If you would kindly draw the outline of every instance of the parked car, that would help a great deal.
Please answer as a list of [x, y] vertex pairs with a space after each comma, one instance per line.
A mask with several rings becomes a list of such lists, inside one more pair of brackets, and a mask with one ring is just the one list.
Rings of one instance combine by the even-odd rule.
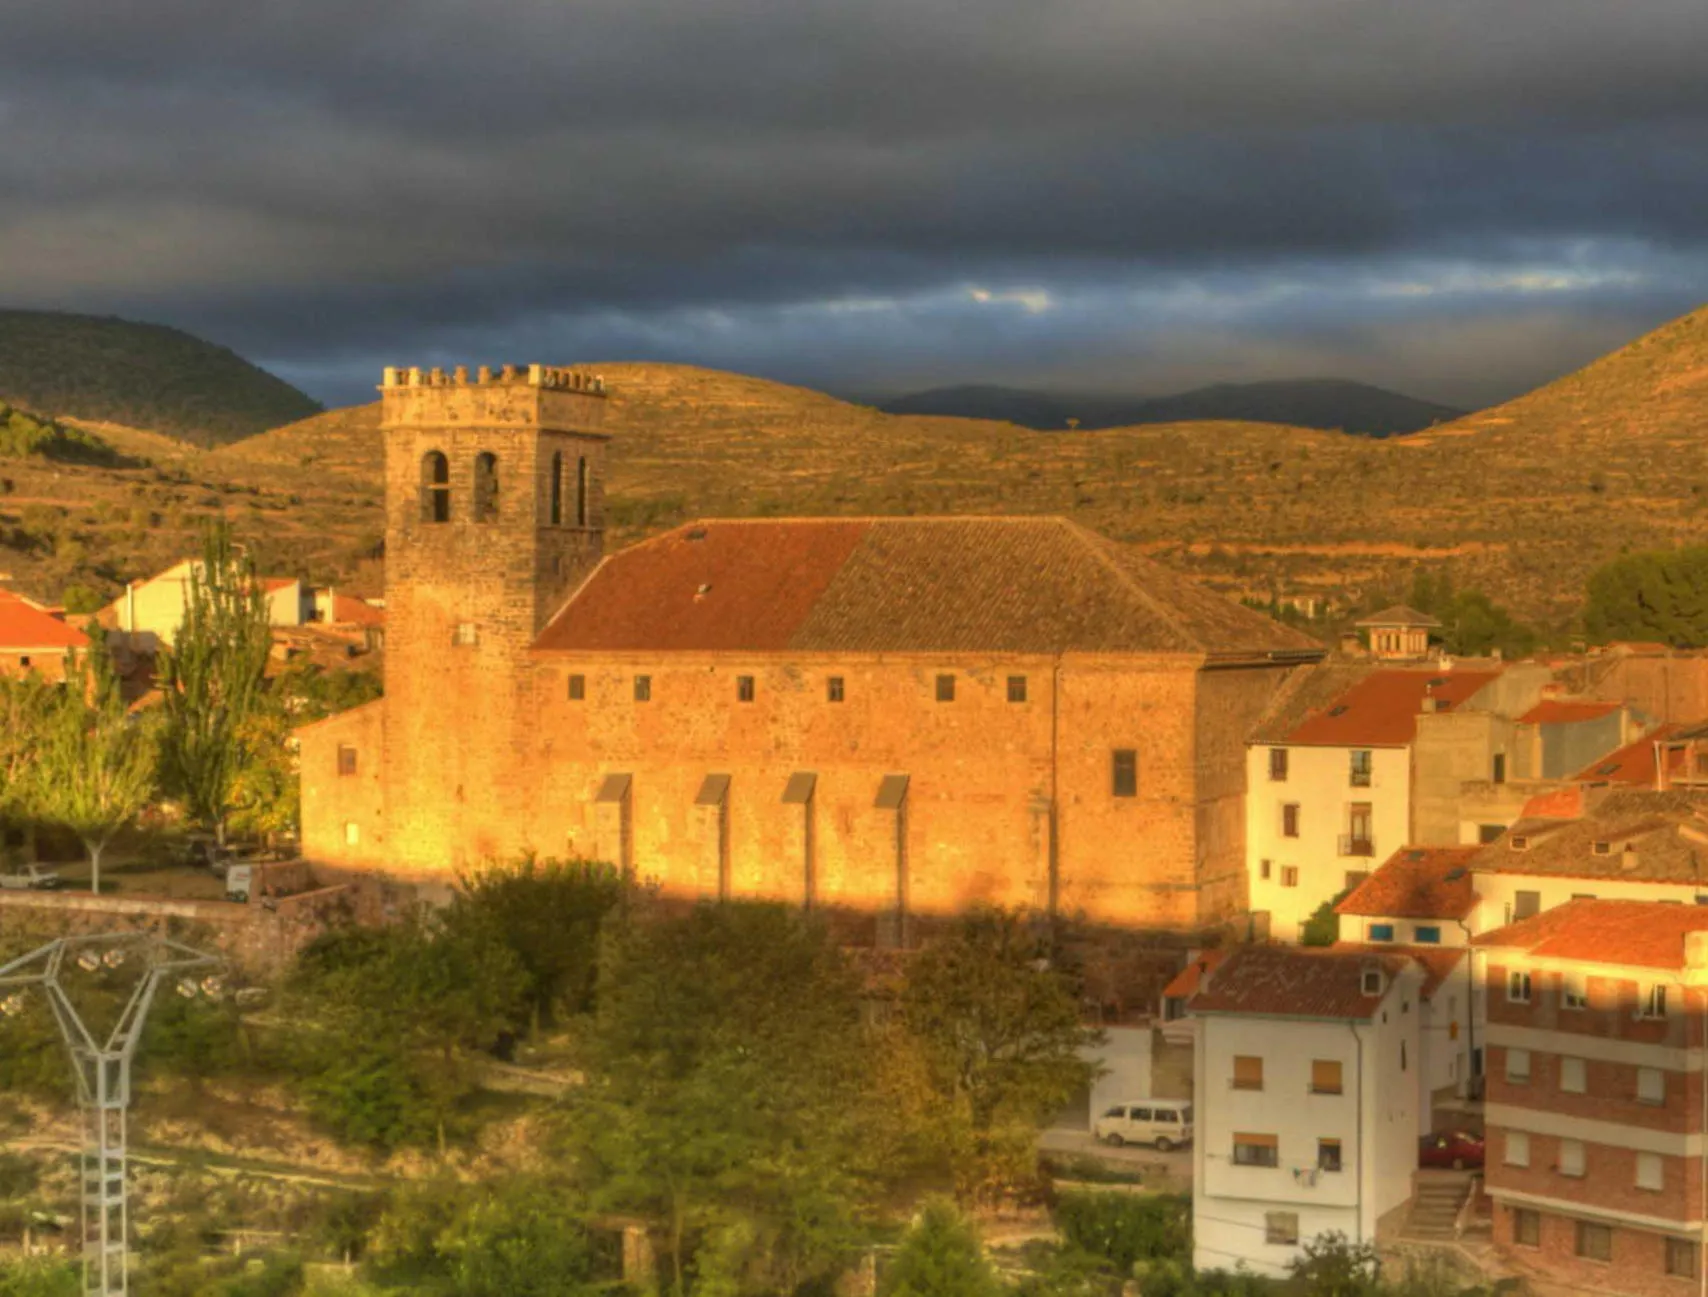
[[1120, 1104], [1110, 1108], [1095, 1121], [1093, 1131], [1095, 1138], [1114, 1147], [1132, 1143], [1149, 1143], [1160, 1151], [1167, 1151], [1191, 1142], [1194, 1131], [1192, 1106], [1189, 1102], [1169, 1100], [1144, 1100]]
[[15, 890], [48, 890], [62, 887], [64, 883], [58, 872], [35, 864], [25, 864], [12, 873], [0, 874], [0, 888]]
[[1434, 1133], [1421, 1138], [1419, 1146], [1419, 1167], [1448, 1168], [1455, 1170], [1480, 1169], [1485, 1165], [1485, 1143], [1482, 1138], [1465, 1132]]

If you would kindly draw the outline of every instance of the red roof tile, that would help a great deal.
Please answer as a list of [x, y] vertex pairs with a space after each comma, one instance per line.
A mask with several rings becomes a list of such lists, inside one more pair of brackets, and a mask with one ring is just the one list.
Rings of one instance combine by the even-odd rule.
[[[1656, 744], [1683, 729], [1681, 725], [1670, 723], [1662, 725], [1639, 739], [1596, 760], [1572, 777], [1576, 782], [1627, 784], [1654, 787], [1656, 774]], [[1682, 767], [1683, 753], [1670, 753], [1669, 768], [1675, 770]]]
[[1440, 628], [1442, 623], [1431, 616], [1405, 605], [1393, 605], [1356, 622], [1355, 626], [1362, 628], [1406, 627], [1432, 629]]
[[1333, 704], [1305, 720], [1284, 739], [1289, 744], [1331, 746], [1404, 746], [1415, 739], [1417, 718], [1427, 697], [1442, 711], [1462, 703], [1499, 676], [1499, 671], [1443, 671], [1426, 669], [1378, 669], [1340, 695]]
[[1584, 812], [1584, 799], [1582, 787], [1572, 786], [1550, 790], [1530, 797], [1523, 806], [1518, 820], [1580, 819]]
[[84, 649], [90, 644], [88, 638], [82, 631], [47, 613], [31, 601], [11, 591], [0, 591], [0, 648], [7, 651]]
[[1542, 913], [1478, 936], [1472, 943], [1479, 948], [1522, 950], [1533, 956], [1578, 960], [1590, 963], [1680, 970], [1687, 967], [1686, 951], [1688, 934], [1708, 931], [1708, 907], [1625, 900], [1585, 899], [1573, 900]]
[[268, 593], [276, 592], [290, 586], [297, 584], [298, 579], [289, 577], [264, 577], [260, 579], [263, 590]]
[[335, 594], [332, 599], [332, 608], [329, 623], [340, 625], [362, 625], [379, 626], [384, 624], [384, 612], [360, 598]]
[[1518, 718], [1521, 723], [1534, 724], [1567, 724], [1602, 718], [1621, 709], [1621, 703], [1554, 699], [1544, 699]]
[[1405, 955], [1387, 949], [1373, 955], [1325, 948], [1250, 945], [1235, 949], [1187, 1004], [1189, 1012], [1243, 1014], [1271, 1017], [1370, 1019], [1382, 998], [1363, 993], [1363, 972], [1374, 963], [1392, 977], [1402, 972], [1409, 962]]
[[1226, 959], [1228, 951], [1224, 949], [1206, 950], [1191, 962], [1167, 984], [1163, 991], [1164, 998], [1187, 998], [1195, 994], [1205, 975], [1215, 969]]
[[[1469, 915], [1477, 902], [1469, 867], [1480, 848], [1474, 847], [1402, 847], [1337, 905], [1336, 912], [1345, 915], [1459, 920]], [[1460, 877], [1448, 878], [1457, 871]]]
[[1336, 942], [1331, 950], [1368, 955], [1391, 955], [1400, 953], [1416, 962], [1423, 970], [1424, 978], [1419, 994], [1425, 999], [1432, 999], [1434, 994], [1463, 962], [1468, 952], [1464, 947], [1426, 947], [1408, 946], [1397, 951], [1394, 946], [1369, 943]]
[[1323, 652], [1316, 642], [1065, 519], [1041, 517], [949, 517], [696, 522], [624, 550], [601, 563], [535, 642], [539, 650], [942, 652], [1054, 653], [1062, 651], [1235, 654], [1286, 652], [1304, 661]]

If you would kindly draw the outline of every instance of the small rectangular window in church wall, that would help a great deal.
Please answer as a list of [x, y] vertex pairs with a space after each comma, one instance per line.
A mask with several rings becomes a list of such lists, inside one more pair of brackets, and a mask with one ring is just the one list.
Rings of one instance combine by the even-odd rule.
[[1126, 749], [1117, 749], [1112, 752], [1112, 795], [1118, 798], [1132, 798], [1137, 796], [1137, 757], [1136, 750]]
[[834, 703], [844, 702], [845, 696], [844, 678], [839, 676], [832, 676], [827, 678], [826, 689], [828, 701]]
[[1022, 675], [1007, 677], [1007, 700], [1011, 703], [1023, 703], [1027, 701], [1027, 677]]
[[742, 675], [737, 677], [737, 691], [738, 701], [745, 702], [754, 702], [756, 689], [754, 676], [748, 675]]
[[955, 676], [951, 674], [940, 674], [936, 676], [935, 689], [935, 696], [937, 702], [952, 702], [955, 698]]
[[634, 700], [638, 702], [646, 702], [651, 700], [652, 692], [652, 683], [650, 675], [636, 675], [633, 680], [633, 692]]
[[340, 744], [337, 749], [337, 774], [341, 777], [353, 776], [357, 774], [357, 749], [350, 745]]
[[569, 701], [584, 701], [586, 683], [584, 674], [569, 674], [568, 679], [567, 691]]

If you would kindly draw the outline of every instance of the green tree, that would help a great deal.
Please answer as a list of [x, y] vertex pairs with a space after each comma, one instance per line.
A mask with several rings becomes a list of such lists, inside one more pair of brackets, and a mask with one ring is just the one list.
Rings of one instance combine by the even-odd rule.
[[1077, 982], [1051, 956], [1051, 943], [1017, 914], [991, 909], [966, 915], [951, 934], [930, 943], [909, 963], [900, 1003], [903, 1025], [918, 1049], [938, 1102], [935, 1131], [943, 1139], [962, 1195], [977, 1196], [1031, 1176], [1035, 1168], [1035, 1139], [1044, 1122], [1064, 1107], [1091, 1078], [1094, 1069], [1081, 1052], [1101, 1038], [1081, 1022]]
[[201, 561], [191, 565], [183, 620], [163, 661], [161, 675], [166, 721], [164, 750], [169, 777], [195, 820], [213, 829], [222, 844], [243, 770], [257, 757], [252, 719], [262, 704], [271, 638], [265, 596], [251, 560], [234, 546], [229, 526], [222, 521], [206, 530]]
[[152, 725], [128, 713], [105, 644], [98, 634], [67, 687], [57, 691], [30, 782], [32, 809], [42, 821], [63, 826], [78, 836], [90, 858], [92, 891], [99, 893], [101, 856], [114, 837], [134, 821], [156, 792], [157, 746]]
[[286, 990], [303, 1025], [295, 1041], [314, 1115], [349, 1142], [387, 1147], [436, 1141], [443, 1151], [460, 1103], [473, 1089], [469, 1055], [490, 1046], [502, 1024], [516, 1015], [527, 977], [515, 955], [501, 944], [446, 927], [438, 918], [416, 913], [383, 928], [352, 927], [327, 934], [303, 951]]
[[44, 1259], [17, 1259], [0, 1262], [0, 1297], [76, 1297], [83, 1291], [80, 1273], [74, 1263]]
[[28, 828], [36, 810], [34, 799], [40, 754], [55, 713], [57, 691], [33, 671], [21, 677], [0, 677], [0, 825]]
[[624, 901], [632, 884], [610, 865], [581, 860], [563, 861], [526, 857], [510, 865], [491, 865], [463, 876], [445, 918], [446, 928], [504, 944], [516, 955], [527, 976], [525, 997], [529, 1026], [537, 1029], [542, 1019], [583, 1014], [592, 1010], [597, 976], [599, 932], [607, 917]]
[[1590, 640], [1654, 640], [1677, 647], [1701, 647], [1708, 644], [1708, 545], [1669, 550], [1630, 553], [1597, 569], [1588, 580], [1584, 619], [1585, 631]]
[[859, 980], [822, 925], [781, 906], [752, 903], [705, 904], [678, 918], [632, 908], [607, 927], [601, 948], [596, 1010], [583, 1039], [587, 1084], [571, 1120], [571, 1134], [601, 1182], [598, 1197], [606, 1206], [643, 1213], [664, 1223], [669, 1292], [683, 1294], [692, 1261], [703, 1289], [746, 1294], [790, 1293], [837, 1270], [859, 1240], [864, 1161], [861, 1139], [868, 1101]]
[[882, 1290], [884, 1297], [997, 1297], [1003, 1291], [976, 1231], [949, 1200], [939, 1198], [928, 1201], [902, 1241], [890, 1264]]

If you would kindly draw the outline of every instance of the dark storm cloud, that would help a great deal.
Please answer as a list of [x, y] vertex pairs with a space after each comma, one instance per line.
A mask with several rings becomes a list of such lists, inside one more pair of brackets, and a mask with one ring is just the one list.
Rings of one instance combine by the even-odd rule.
[[1708, 33], [1702, 0], [1455, 0], [1397, 7], [1370, 0], [1061, 0], [863, 0], [508, 0], [476, 6], [416, 0], [250, 5], [164, 0], [129, 7], [13, 1], [0, 39], [0, 261], [10, 302], [129, 313], [199, 328], [342, 398], [383, 359], [438, 355], [648, 355], [722, 363], [854, 389], [1014, 373], [1148, 386], [1291, 371], [1375, 375], [1447, 400], [1483, 399], [1566, 366], [1708, 296], [1708, 85], [1696, 65]]

